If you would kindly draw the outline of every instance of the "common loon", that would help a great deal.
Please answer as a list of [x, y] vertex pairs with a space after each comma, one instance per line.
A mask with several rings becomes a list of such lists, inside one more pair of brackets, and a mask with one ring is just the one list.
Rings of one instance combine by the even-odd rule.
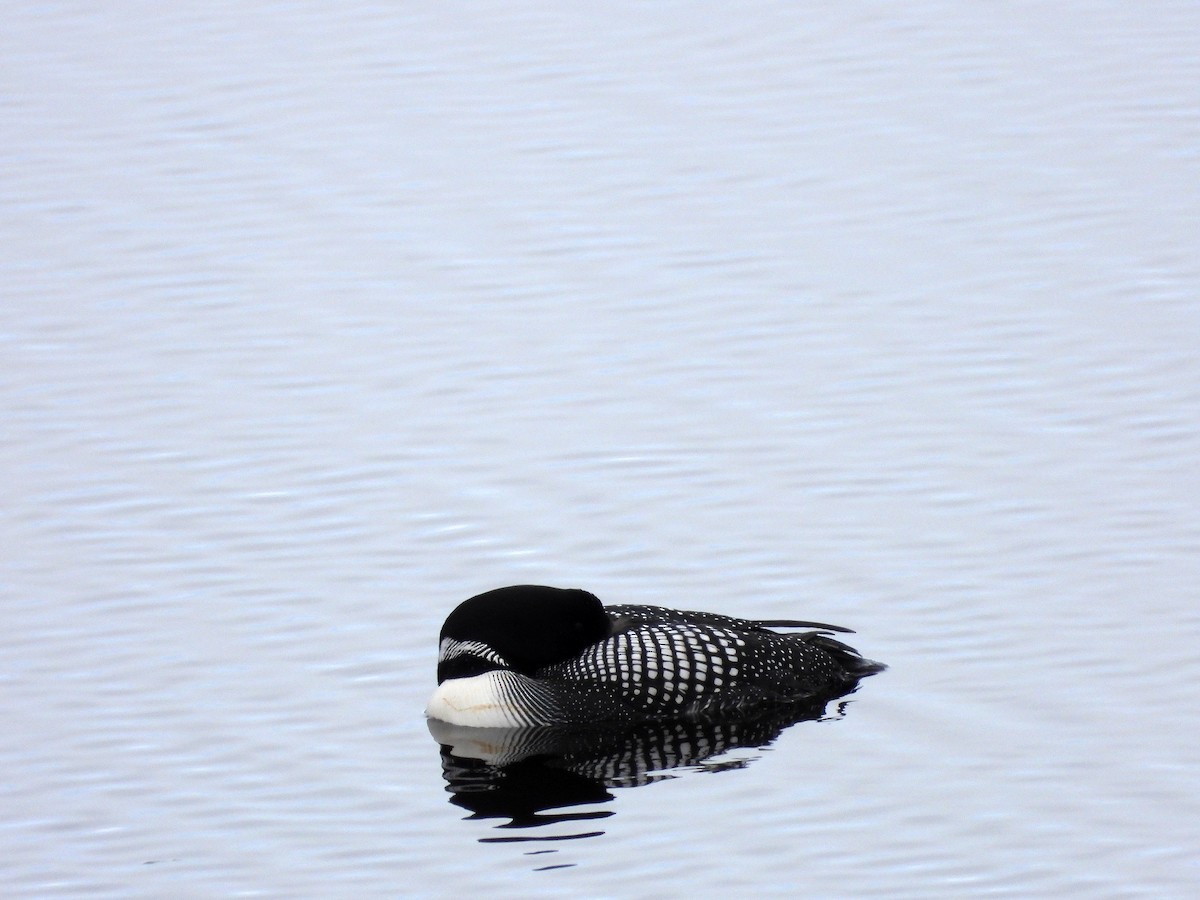
[[[636, 605], [603, 606], [596, 596], [584, 590], [523, 585], [494, 589], [466, 600], [450, 613], [441, 629], [437, 673], [438, 685], [425, 710], [428, 717], [463, 726], [511, 728], [548, 725], [621, 724], [679, 719], [704, 720], [744, 717], [778, 706], [838, 697], [852, 690], [860, 678], [886, 668], [826, 634], [851, 630], [819, 623], [790, 620], [753, 621], [715, 614]], [[816, 628], [801, 634], [779, 634], [770, 628]]]

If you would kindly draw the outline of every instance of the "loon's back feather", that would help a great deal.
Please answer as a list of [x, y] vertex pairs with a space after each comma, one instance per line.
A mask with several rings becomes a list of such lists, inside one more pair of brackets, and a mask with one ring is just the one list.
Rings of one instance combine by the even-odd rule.
[[640, 622], [678, 623], [732, 627], [736, 629], [809, 628], [841, 633], [855, 633], [850, 628], [809, 621], [785, 619], [773, 620], [750, 620], [719, 614], [686, 610], [677, 610], [665, 607], [644, 605], [606, 605], [605, 610], [614, 621], [630, 620]]

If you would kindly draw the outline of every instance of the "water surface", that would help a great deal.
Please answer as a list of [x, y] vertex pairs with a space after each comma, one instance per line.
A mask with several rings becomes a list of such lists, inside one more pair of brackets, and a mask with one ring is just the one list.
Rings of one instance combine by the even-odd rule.
[[[691, 7], [405, 12], [370, 5], [89, 10], [71, 5], [10, 10], [0, 44], [5, 69], [0, 130], [0, 464], [5, 477], [0, 564], [4, 799], [0, 884], [7, 896], [723, 896], [1192, 896], [1197, 870], [1200, 584], [1200, 316], [1197, 8], [1187, 2], [977, 9], [933, 2], [886, 10]], [[442, 617], [463, 598], [495, 586], [528, 582], [585, 587], [605, 600], [847, 624], [864, 654], [890, 664], [837, 712], [725, 757], [728, 767], [685, 764], [645, 785], [612, 787], [584, 841], [507, 842], [501, 820], [464, 818], [423, 718]]]

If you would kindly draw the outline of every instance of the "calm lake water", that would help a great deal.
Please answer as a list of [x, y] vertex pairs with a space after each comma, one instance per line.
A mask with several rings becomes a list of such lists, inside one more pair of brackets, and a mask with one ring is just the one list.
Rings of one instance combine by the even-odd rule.
[[[920, 2], [899, 8], [679, 5], [401, 10], [385, 5], [22, 6], [8, 10], [0, 37], [0, 455], [4, 497], [0, 543], [0, 764], [4, 772], [0, 894], [37, 897], [420, 896], [1194, 897], [1200, 880], [1200, 94], [1200, 6], [1190, 2], [989, 6]], [[846, 624], [862, 652], [891, 666], [821, 717], [769, 734], [664, 736], [638, 745], [719, 752], [669, 755], [655, 777], [569, 784], [572, 806], [537, 806], [534, 827], [463, 808], [423, 716], [443, 616], [471, 593], [523, 582], [585, 587], [606, 600]], [[555, 786], [537, 769], [518, 799]]]

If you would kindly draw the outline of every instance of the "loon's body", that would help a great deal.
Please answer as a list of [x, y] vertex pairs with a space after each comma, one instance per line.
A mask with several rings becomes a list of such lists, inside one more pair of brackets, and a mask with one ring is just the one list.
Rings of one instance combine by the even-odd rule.
[[[849, 629], [792, 620], [754, 621], [713, 614], [634, 605], [606, 606], [586, 591], [527, 585], [496, 589], [466, 600], [447, 617], [440, 638], [437, 686], [425, 715], [457, 725], [507, 728], [548, 725], [620, 724], [677, 719], [713, 719], [743, 717], [768, 708], [840, 696], [852, 690], [860, 678], [883, 669], [825, 633]], [[782, 626], [818, 629], [800, 634], [781, 634], [770, 629]]]

